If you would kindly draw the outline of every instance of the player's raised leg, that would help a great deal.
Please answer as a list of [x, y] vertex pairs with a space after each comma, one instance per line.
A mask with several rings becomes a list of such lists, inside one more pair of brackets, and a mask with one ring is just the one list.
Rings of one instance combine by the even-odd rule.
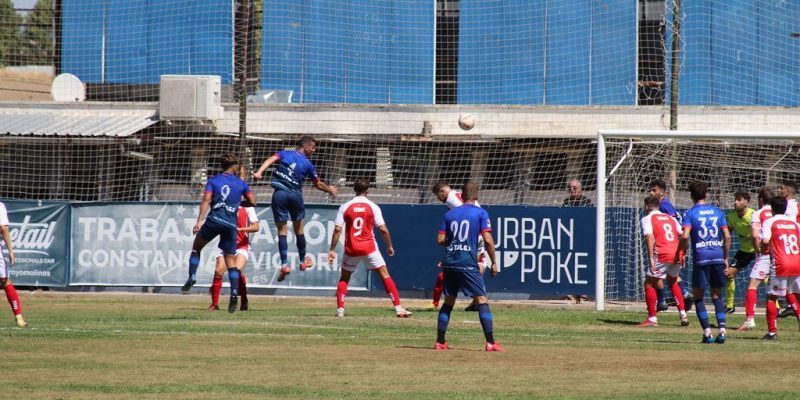
[[192, 287], [196, 284], [197, 272], [200, 262], [200, 252], [208, 242], [211, 239], [207, 239], [202, 236], [200, 228], [196, 226], [195, 238], [193, 242], [192, 250], [189, 259], [189, 275], [187, 280], [181, 288], [182, 293], [188, 293]]

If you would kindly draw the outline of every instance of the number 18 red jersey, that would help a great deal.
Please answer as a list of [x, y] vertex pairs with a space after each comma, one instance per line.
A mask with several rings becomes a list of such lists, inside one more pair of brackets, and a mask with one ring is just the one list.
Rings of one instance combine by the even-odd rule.
[[800, 244], [798, 240], [800, 237], [800, 225], [798, 225], [794, 218], [784, 214], [776, 215], [766, 220], [763, 224], [761, 234], [762, 239], [769, 239], [772, 261], [775, 268], [776, 276], [780, 277], [793, 276], [800, 276]]

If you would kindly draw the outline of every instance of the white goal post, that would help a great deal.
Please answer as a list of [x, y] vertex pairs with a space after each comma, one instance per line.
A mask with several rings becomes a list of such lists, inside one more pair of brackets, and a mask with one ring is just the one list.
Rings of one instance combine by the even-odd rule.
[[[685, 191], [686, 182], [696, 179], [705, 180], [711, 184], [710, 200], [724, 208], [731, 208], [735, 191], [743, 190], [754, 194], [760, 187], [778, 185], [784, 179], [798, 180], [800, 176], [800, 132], [688, 131], [673, 131], [599, 130], [597, 135], [596, 232], [596, 310], [604, 310], [606, 299], [640, 298], [643, 278], [641, 234], [638, 228], [641, 205], [652, 179], [662, 178], [669, 184], [668, 193], [678, 209], [688, 208], [691, 204]], [[757, 208], [756, 197], [752, 195], [751, 207]]]

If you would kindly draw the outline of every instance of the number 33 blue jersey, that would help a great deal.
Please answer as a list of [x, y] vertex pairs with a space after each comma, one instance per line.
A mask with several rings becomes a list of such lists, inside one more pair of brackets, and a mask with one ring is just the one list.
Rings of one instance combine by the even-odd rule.
[[727, 227], [726, 219], [721, 210], [714, 206], [709, 204], [696, 204], [685, 213], [682, 223], [684, 229], [691, 228], [691, 244], [693, 252], [693, 264], [700, 266], [704, 265], [723, 264], [724, 246], [722, 228]]
[[490, 218], [487, 211], [472, 204], [465, 204], [450, 210], [446, 213], [440, 225], [439, 232], [446, 235], [446, 252], [443, 262], [443, 267], [465, 270], [478, 269], [478, 240], [483, 232], [491, 232]]

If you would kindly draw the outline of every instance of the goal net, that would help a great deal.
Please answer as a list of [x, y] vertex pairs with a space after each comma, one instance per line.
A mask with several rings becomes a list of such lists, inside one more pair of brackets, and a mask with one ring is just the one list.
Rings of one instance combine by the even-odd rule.
[[[598, 135], [598, 170], [603, 172], [597, 175], [598, 261], [598, 308], [602, 309], [604, 300], [643, 300], [644, 269], [647, 251], [642, 237], [640, 219], [643, 215], [643, 199], [647, 196], [650, 182], [658, 178], [666, 181], [668, 186], [667, 195], [681, 213], [693, 205], [686, 187], [690, 181], [701, 180], [710, 184], [708, 202], [718, 205], [725, 213], [733, 209], [734, 193], [738, 191], [750, 192], [750, 207], [757, 209], [757, 191], [763, 187], [776, 188], [782, 181], [800, 179], [800, 132], [775, 133], [765, 132], [617, 131], [600, 131]], [[737, 291], [746, 287], [746, 274], [738, 274]], [[732, 231], [733, 244], [732, 251], [738, 248], [738, 239]], [[736, 298], [743, 298], [740, 292]]]

